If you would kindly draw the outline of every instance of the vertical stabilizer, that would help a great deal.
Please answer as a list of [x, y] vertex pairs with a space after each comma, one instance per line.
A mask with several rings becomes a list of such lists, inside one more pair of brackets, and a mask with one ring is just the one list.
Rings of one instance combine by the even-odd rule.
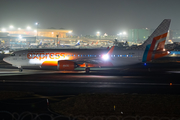
[[[167, 55], [167, 51], [164, 51], [164, 47], [165, 43], [169, 28], [171, 20], [170, 19], [166, 19], [162, 21], [162, 22], [151, 35], [141, 46], [138, 46], [142, 48], [145, 50], [144, 53], [142, 61], [144, 62], [149, 61], [153, 59], [156, 59], [164, 56]], [[159, 51], [159, 53], [156, 52]], [[163, 51], [165, 52], [162, 52]]]
[[81, 45], [80, 44], [80, 40], [78, 40], [78, 41], [75, 46]]

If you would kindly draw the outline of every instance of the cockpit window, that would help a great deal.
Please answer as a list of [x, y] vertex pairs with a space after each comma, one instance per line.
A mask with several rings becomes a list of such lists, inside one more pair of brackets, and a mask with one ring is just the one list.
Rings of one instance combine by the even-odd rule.
[[13, 53], [11, 54], [9, 55], [11, 56], [15, 56], [15, 54]]

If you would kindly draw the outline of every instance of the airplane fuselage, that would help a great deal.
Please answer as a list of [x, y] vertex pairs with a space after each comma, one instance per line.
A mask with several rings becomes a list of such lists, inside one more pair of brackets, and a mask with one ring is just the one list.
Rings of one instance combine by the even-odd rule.
[[99, 65], [96, 66], [108, 67], [111, 66], [111, 67], [115, 66], [116, 67], [120, 66], [129, 65], [140, 63], [142, 62], [142, 58], [144, 51], [142, 50], [124, 50], [114, 49], [113, 53], [109, 55], [109, 56], [108, 60], [104, 60], [102, 56], [106, 54], [110, 50], [94, 49], [33, 49], [31, 50], [24, 50], [15, 52], [12, 56], [5, 58], [4, 60], [14, 66], [20, 67], [27, 66], [39, 66], [48, 65], [48, 62], [50, 66], [56, 66], [57, 62], [61, 60], [76, 61], [76, 63], [83, 64], [83, 61], [87, 61], [93, 59], [95, 63], [97, 58], [98, 61], [101, 61]]

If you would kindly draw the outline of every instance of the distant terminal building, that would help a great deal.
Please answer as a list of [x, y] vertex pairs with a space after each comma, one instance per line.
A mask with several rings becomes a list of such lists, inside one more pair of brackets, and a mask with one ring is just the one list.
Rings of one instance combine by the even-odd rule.
[[38, 32], [38, 36], [42, 36], [47, 37], [57, 38], [57, 34], [59, 38], [66, 38], [66, 36], [67, 34], [72, 32], [72, 30], [68, 30], [54, 29], [39, 29]]
[[173, 42], [180, 42], [180, 30], [179, 30], [175, 29], [177, 30], [172, 30], [172, 35], [173, 37], [172, 36]]
[[138, 43], [145, 41], [150, 35], [153, 31], [153, 30], [146, 28], [144, 29], [129, 29], [128, 32], [128, 40], [129, 42]]
[[[22, 29], [20, 30], [13, 30], [7, 31], [5, 32], [10, 34], [8, 35], [18, 35], [16, 34], [20, 35], [33, 36], [47, 37], [56, 38], [58, 34], [59, 39], [60, 38], [66, 38], [67, 33], [71, 33], [73, 31], [71, 30], [57, 29], [44, 29], [32, 30]], [[0, 31], [0, 32], [4, 32], [5, 31]]]
[[72, 31], [73, 30], [57, 29], [39, 29], [35, 30], [29, 29], [17, 29], [19, 30], [14, 30], [0, 31], [0, 42], [6, 45], [6, 46], [10, 46], [25, 45], [30, 45], [32, 43], [37, 43], [41, 41], [44, 43], [55, 44], [59, 43], [57, 38], [61, 39], [62, 38], [66, 38], [68, 33], [69, 35]]
[[[128, 42], [137, 43], [142, 43], [146, 40], [147, 40], [150, 35], [151, 35], [154, 30], [154, 29], [145, 28], [143, 29], [129, 29], [128, 32]], [[167, 42], [168, 40], [172, 40], [173, 39], [172, 34], [173, 36], [173, 32], [170, 30], [169, 30], [167, 38]], [[179, 38], [180, 40], [180, 37]]]

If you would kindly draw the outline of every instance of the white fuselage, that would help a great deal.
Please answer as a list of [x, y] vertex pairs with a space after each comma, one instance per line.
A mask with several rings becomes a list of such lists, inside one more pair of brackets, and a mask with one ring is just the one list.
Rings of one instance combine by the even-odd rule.
[[[140, 63], [142, 62], [142, 58], [144, 51], [142, 50], [124, 50], [114, 49], [114, 51], [110, 54], [108, 59], [104, 60], [102, 56], [108, 53], [109, 50], [95, 49], [33, 49], [31, 50], [25, 50], [14, 52], [11, 56], [4, 58], [4, 62], [5, 61], [13, 65], [14, 66], [20, 67], [27, 66], [41, 66], [44, 62], [49, 61], [55, 61], [64, 60], [75, 61], [76, 63], [84, 61], [85, 62], [92, 61], [97, 62], [95, 61], [99, 61], [104, 64], [100, 64], [104, 67], [110, 67], [108, 66], [114, 67], [112, 66], [116, 67], [120, 66], [129, 65]], [[108, 63], [107, 62], [112, 64], [105, 64], [103, 63]]]

